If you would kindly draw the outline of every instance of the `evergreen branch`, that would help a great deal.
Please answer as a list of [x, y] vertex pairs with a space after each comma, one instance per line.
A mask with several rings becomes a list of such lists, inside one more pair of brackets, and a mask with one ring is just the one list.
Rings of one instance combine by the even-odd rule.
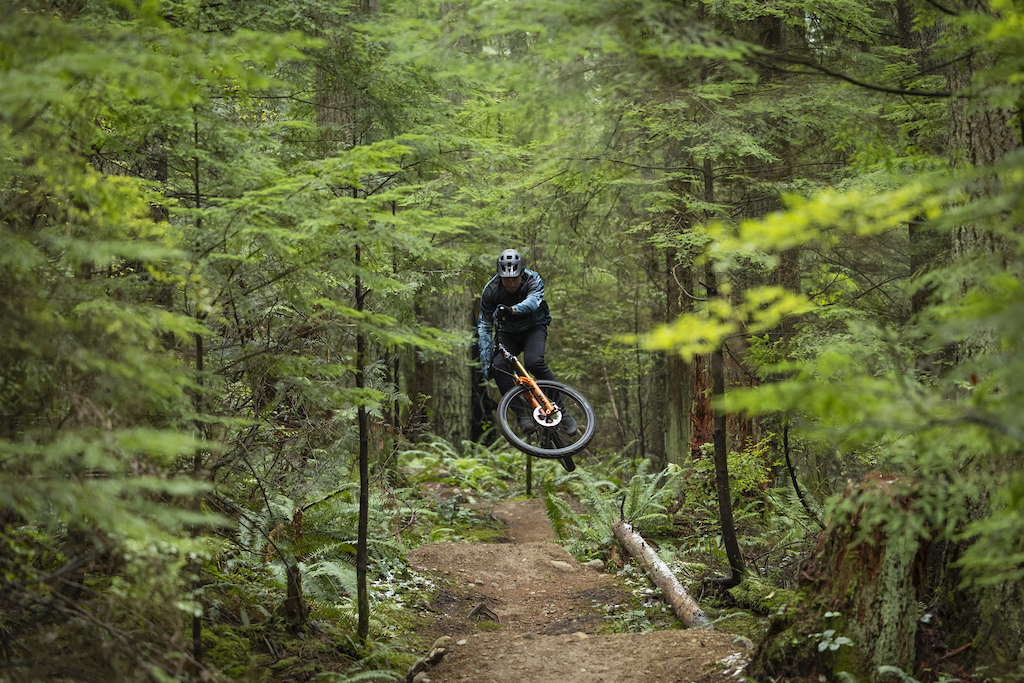
[[344, 492], [358, 487], [357, 483], [347, 482], [336, 490], [329, 494], [302, 507], [301, 510], [305, 512], [322, 503], [327, 502], [336, 496]]
[[728, 355], [732, 358], [737, 367], [741, 370], [750, 378], [755, 381], [758, 379], [757, 375], [753, 373], [746, 367], [745, 363], [734, 354], [727, 344], [722, 344], [723, 348]]
[[[807, 67], [830, 77], [850, 83], [859, 87], [874, 91], [907, 96], [942, 98], [950, 98], [954, 96], [951, 91], [925, 91], [914, 89], [905, 89], [873, 84], [862, 81], [846, 74], [835, 71], [813, 61], [787, 55], [761, 52], [757, 54], [765, 59], [779, 61], [801, 66]], [[810, 75], [808, 71], [795, 71], [782, 68], [770, 63], [755, 60], [759, 65], [782, 73], [794, 75]]]
[[935, 0], [925, 0], [925, 2], [941, 12], [950, 16], [956, 17], [960, 16], [960, 12], [950, 9], [941, 4]]
[[708, 301], [708, 298], [703, 298], [697, 297], [689, 292], [682, 284], [679, 280], [676, 274], [676, 269], [682, 264], [677, 264], [672, 268], [671, 273], [673, 279], [682, 292], [691, 299], [695, 301]]
[[703, 174], [703, 169], [687, 165], [669, 166], [640, 164], [617, 159], [595, 156], [589, 157], [562, 157], [562, 160], [569, 161], [596, 162], [603, 162], [622, 165], [641, 170], [679, 171], [684, 170], [693, 172]]
[[993, 418], [980, 414], [973, 409], [964, 414], [963, 419], [965, 422], [977, 425], [998, 431], [1019, 441], [1024, 442], [1024, 431], [1011, 425], [1005, 424]]

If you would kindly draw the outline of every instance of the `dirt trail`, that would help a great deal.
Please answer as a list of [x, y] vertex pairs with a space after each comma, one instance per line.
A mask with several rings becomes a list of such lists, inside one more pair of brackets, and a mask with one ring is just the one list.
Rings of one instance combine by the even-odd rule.
[[446, 651], [441, 661], [416, 675], [417, 683], [501, 683], [514, 681], [528, 683], [682, 683], [723, 679], [739, 669], [747, 652], [734, 636], [709, 629], [679, 630], [624, 634], [596, 634], [606, 624], [599, 606], [628, 603], [631, 597], [616, 586], [608, 573], [581, 565], [556, 543], [544, 511], [542, 500], [499, 502], [491, 513], [507, 524], [511, 543], [435, 543], [422, 546], [411, 553], [408, 560], [418, 570], [454, 580], [455, 586], [438, 594], [432, 606], [436, 619], [436, 630]]

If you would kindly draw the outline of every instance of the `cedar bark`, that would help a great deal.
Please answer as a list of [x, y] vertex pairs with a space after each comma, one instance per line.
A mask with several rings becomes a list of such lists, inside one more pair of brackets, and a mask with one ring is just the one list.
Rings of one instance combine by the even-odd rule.
[[662, 592], [665, 599], [671, 606], [675, 614], [687, 628], [713, 628], [707, 617], [693, 598], [688, 594], [679, 581], [664, 562], [660, 559], [654, 550], [631, 525], [619, 519], [612, 526], [613, 532], [625, 550], [640, 563], [652, 581]]

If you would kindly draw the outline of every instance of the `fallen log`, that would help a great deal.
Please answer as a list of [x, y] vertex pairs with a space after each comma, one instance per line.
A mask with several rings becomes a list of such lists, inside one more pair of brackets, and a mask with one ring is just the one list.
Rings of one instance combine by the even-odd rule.
[[612, 530], [625, 550], [640, 563], [656, 587], [661, 590], [665, 599], [671, 606], [675, 614], [687, 628], [713, 628], [705, 613], [701, 610], [695, 600], [689, 595], [669, 568], [658, 556], [655, 551], [632, 526], [621, 519], [612, 524]]

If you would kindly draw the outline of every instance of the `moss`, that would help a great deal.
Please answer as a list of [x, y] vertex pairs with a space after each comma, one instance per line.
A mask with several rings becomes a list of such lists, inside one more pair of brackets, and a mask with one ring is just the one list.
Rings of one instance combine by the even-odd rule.
[[762, 637], [767, 627], [765, 619], [759, 619], [754, 615], [747, 612], [734, 612], [725, 617], [715, 620], [715, 628], [720, 631], [731, 634], [743, 636], [752, 640], [757, 640]]
[[728, 592], [738, 605], [765, 615], [773, 614], [785, 605], [792, 603], [797, 595], [794, 591], [777, 588], [760, 580], [752, 578], [747, 578], [738, 585], [732, 588]]
[[796, 674], [798, 678], [803, 673], [796, 668], [804, 666], [810, 655], [810, 643], [803, 632], [799, 617], [801, 611], [792, 608], [774, 616], [769, 625], [768, 633], [755, 650], [748, 668], [749, 673], [756, 679], [773, 678], [782, 678]]
[[202, 635], [204, 658], [206, 662], [235, 681], [262, 681], [268, 679], [268, 672], [259, 666], [259, 656], [253, 653], [250, 639], [236, 630], [225, 627], [218, 626], [211, 629], [204, 629]]
[[477, 529], [470, 535], [468, 540], [475, 542], [486, 543], [493, 543], [506, 541], [508, 537], [506, 529]]
[[501, 623], [492, 621], [481, 621], [477, 623], [477, 629], [481, 631], [495, 631], [504, 627]]
[[[959, 639], [964, 640], [969, 636], [974, 638], [975, 661], [983, 661], [986, 675], [1002, 676], [1012, 680], [1020, 680], [1024, 657], [1024, 612], [1017, 608], [1024, 600], [1024, 592], [1018, 584], [1004, 583], [980, 588], [974, 588], [966, 592], [966, 597], [975, 603], [980, 625], [970, 629], [967, 624], [959, 624]], [[984, 657], [976, 654], [984, 652]]]
[[278, 660], [271, 665], [271, 668], [275, 671], [279, 672], [294, 667], [302, 662], [301, 658], [297, 656], [292, 656], [290, 657], [284, 657]]
[[509, 540], [507, 527], [505, 523], [492, 516], [469, 507], [462, 507], [447, 526], [451, 531], [444, 540], [456, 540], [466, 542], [495, 543], [507, 542]]
[[389, 617], [396, 632], [402, 634], [401, 637], [403, 646], [414, 652], [425, 651], [432, 645], [437, 636], [434, 629], [437, 623], [435, 618], [422, 616], [417, 612], [408, 609], [391, 613]]

